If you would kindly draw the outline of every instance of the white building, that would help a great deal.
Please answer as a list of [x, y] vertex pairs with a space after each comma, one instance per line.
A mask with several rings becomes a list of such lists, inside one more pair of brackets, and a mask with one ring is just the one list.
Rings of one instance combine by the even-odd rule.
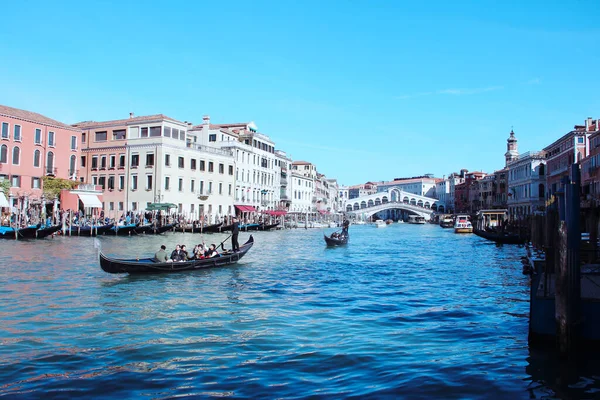
[[327, 178], [326, 181], [327, 185], [327, 189], [328, 209], [331, 213], [336, 213], [340, 210], [343, 210], [339, 206], [339, 202], [338, 195], [339, 189], [338, 184], [336, 179], [331, 178]]
[[313, 164], [303, 161], [294, 161], [292, 164], [291, 182], [292, 200], [290, 211], [303, 213], [310, 212], [316, 212], [316, 204], [315, 181], [317, 174], [316, 168]]
[[279, 198], [280, 200], [278, 208], [282, 210], [289, 210], [292, 203], [292, 189], [291, 180], [290, 176], [292, 164], [292, 160], [290, 156], [288, 156], [286, 152], [280, 150], [276, 150], [275, 153], [276, 160], [276, 164], [280, 170], [280, 193]]
[[436, 198], [436, 191], [437, 179], [432, 177], [426, 176], [428, 177], [421, 177], [402, 179], [396, 179], [392, 181], [379, 183], [377, 185], [377, 192], [383, 192], [395, 187], [401, 190], [418, 195], [432, 198]]
[[246, 212], [274, 210], [279, 207], [281, 187], [280, 183], [281, 175], [280, 168], [276, 165], [275, 144], [267, 135], [259, 133], [255, 123], [211, 124], [209, 116], [203, 116], [203, 124], [195, 126], [189, 132], [196, 137], [196, 142], [202, 145], [217, 147], [232, 152], [235, 162], [235, 179], [234, 202], [239, 211]]
[[342, 211], [346, 209], [346, 203], [349, 199], [349, 187], [344, 185], [338, 187], [338, 210]]
[[544, 210], [545, 200], [546, 168], [546, 160], [545, 153], [541, 152], [526, 152], [509, 161], [508, 164], [508, 195], [507, 204], [510, 217], [515, 218], [533, 214], [536, 210]]

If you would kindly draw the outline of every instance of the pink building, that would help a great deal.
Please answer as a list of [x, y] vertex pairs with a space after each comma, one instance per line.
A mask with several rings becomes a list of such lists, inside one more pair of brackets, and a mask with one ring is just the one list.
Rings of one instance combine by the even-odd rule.
[[79, 157], [79, 142], [80, 130], [37, 113], [0, 105], [0, 180], [6, 179], [10, 181], [11, 185], [9, 196], [9, 202], [11, 206], [24, 209], [33, 203], [41, 202], [42, 196], [42, 176], [58, 177], [66, 179], [77, 179], [77, 161]]

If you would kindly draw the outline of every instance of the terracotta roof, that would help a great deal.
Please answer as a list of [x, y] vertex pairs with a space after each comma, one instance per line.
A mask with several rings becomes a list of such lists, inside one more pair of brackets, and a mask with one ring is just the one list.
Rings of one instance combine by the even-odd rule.
[[33, 112], [2, 105], [0, 105], [0, 115], [10, 117], [44, 125], [65, 129], [72, 130], [76, 130], [71, 126], [61, 122], [52, 119], [40, 114]]
[[117, 120], [101, 121], [86, 121], [80, 122], [73, 124], [73, 128], [74, 127], [82, 129], [87, 129], [91, 127], [100, 126], [128, 125], [161, 120], [169, 120], [177, 123], [184, 124], [184, 122], [176, 120], [167, 116], [163, 114], [154, 114], [156, 115], [141, 116]]
[[292, 165], [312, 165], [312, 163], [306, 161], [302, 161], [298, 160], [300, 161], [294, 161], [293, 160]]

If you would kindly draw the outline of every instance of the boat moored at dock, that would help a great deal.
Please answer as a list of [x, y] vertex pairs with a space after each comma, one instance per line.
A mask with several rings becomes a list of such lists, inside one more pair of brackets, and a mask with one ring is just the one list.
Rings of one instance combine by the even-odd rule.
[[457, 215], [455, 220], [454, 229], [455, 233], [472, 233], [473, 231], [473, 227], [467, 215]]

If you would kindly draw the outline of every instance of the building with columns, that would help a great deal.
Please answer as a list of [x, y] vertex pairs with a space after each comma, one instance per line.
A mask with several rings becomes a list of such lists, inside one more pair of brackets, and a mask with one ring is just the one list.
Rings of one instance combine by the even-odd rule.
[[75, 180], [79, 177], [78, 168], [78, 162], [80, 153], [79, 130], [73, 127], [40, 114], [33, 112], [0, 105], [0, 180], [9, 180], [10, 186], [8, 202], [11, 207], [24, 210], [32, 203], [41, 203], [43, 194], [42, 177], [47, 176]]

